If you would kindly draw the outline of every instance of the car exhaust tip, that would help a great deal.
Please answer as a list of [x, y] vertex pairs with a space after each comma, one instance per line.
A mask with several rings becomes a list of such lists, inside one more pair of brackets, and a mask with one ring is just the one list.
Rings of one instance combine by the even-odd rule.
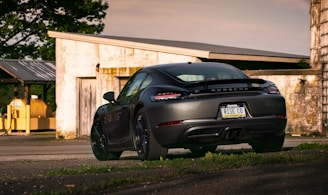
[[229, 141], [233, 140], [237, 140], [242, 138], [242, 128], [232, 128], [232, 129], [228, 127], [227, 127], [223, 130], [223, 134], [222, 138]]

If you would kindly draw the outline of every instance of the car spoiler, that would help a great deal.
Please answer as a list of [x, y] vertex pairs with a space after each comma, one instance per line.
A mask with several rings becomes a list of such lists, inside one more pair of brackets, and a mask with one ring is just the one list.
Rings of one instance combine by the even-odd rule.
[[194, 87], [207, 85], [222, 84], [226, 84], [243, 83], [248, 84], [250, 86], [252, 84], [262, 84], [266, 83], [266, 81], [262, 79], [253, 79], [249, 78], [251, 79], [233, 79], [215, 80], [206, 80], [194, 82], [188, 84], [184, 87]]

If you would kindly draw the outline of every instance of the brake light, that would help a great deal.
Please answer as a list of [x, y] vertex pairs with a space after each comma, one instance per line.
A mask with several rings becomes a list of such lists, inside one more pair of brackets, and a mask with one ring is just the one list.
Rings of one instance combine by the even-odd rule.
[[271, 94], [280, 94], [279, 89], [274, 85], [270, 85], [270, 86], [266, 88], [266, 93]]
[[182, 121], [180, 120], [176, 121], [172, 121], [160, 123], [158, 125], [159, 127], [166, 126], [177, 125], [182, 123]]
[[163, 101], [167, 100], [180, 99], [182, 95], [180, 92], [159, 92], [161, 93], [157, 93], [154, 97], [153, 95], [153, 100], [158, 101]]
[[282, 119], [284, 119], [286, 116], [287, 115], [279, 114], [275, 116], [277, 116], [277, 118]]

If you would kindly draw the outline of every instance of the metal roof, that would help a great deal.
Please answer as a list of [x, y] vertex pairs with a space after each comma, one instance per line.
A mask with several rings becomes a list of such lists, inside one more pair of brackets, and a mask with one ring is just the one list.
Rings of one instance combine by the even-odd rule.
[[69, 33], [52, 31], [48, 31], [49, 37], [57, 38], [80, 41], [95, 43], [100, 44], [117, 46], [131, 48], [141, 49], [162, 52], [193, 56], [208, 59], [252, 61], [274, 62], [293, 63], [298, 63], [302, 59], [308, 62], [310, 57], [305, 55], [300, 55], [276, 52], [252, 49], [243, 48], [226, 46], [203, 43], [180, 41], [166, 40], [142, 38], [126, 37], [115, 36]]
[[90, 36], [107, 37], [105, 38], [114, 39], [128, 41], [153, 44], [169, 46], [189, 49], [204, 50], [211, 52], [209, 53], [225, 54], [248, 55], [267, 56], [276, 57], [299, 58], [309, 58], [309, 56], [301, 55], [290, 54], [277, 52], [268, 51], [252, 49], [243, 48], [226, 46], [218, 45], [203, 43], [193, 42], [179, 41], [165, 40], [149, 39], [143, 38], [121, 37], [115, 36], [93, 35], [88, 35]]
[[55, 82], [56, 70], [55, 62], [51, 61], [33, 60], [22, 60], [4, 59], [0, 59], [0, 83], [11, 83], [34, 84], [38, 84], [53, 83]]

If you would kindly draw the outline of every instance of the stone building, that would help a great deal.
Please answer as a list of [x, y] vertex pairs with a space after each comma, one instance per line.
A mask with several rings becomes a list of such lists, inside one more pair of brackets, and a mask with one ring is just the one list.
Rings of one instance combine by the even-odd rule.
[[319, 85], [322, 90], [318, 95], [320, 95], [321, 99], [319, 104], [316, 108], [317, 112], [313, 117], [320, 118], [320, 125], [321, 127], [320, 132], [327, 136], [328, 134], [328, 0], [311, 0], [310, 14], [311, 16], [310, 30], [311, 34], [310, 51], [310, 63], [312, 68], [320, 70], [320, 81]]

